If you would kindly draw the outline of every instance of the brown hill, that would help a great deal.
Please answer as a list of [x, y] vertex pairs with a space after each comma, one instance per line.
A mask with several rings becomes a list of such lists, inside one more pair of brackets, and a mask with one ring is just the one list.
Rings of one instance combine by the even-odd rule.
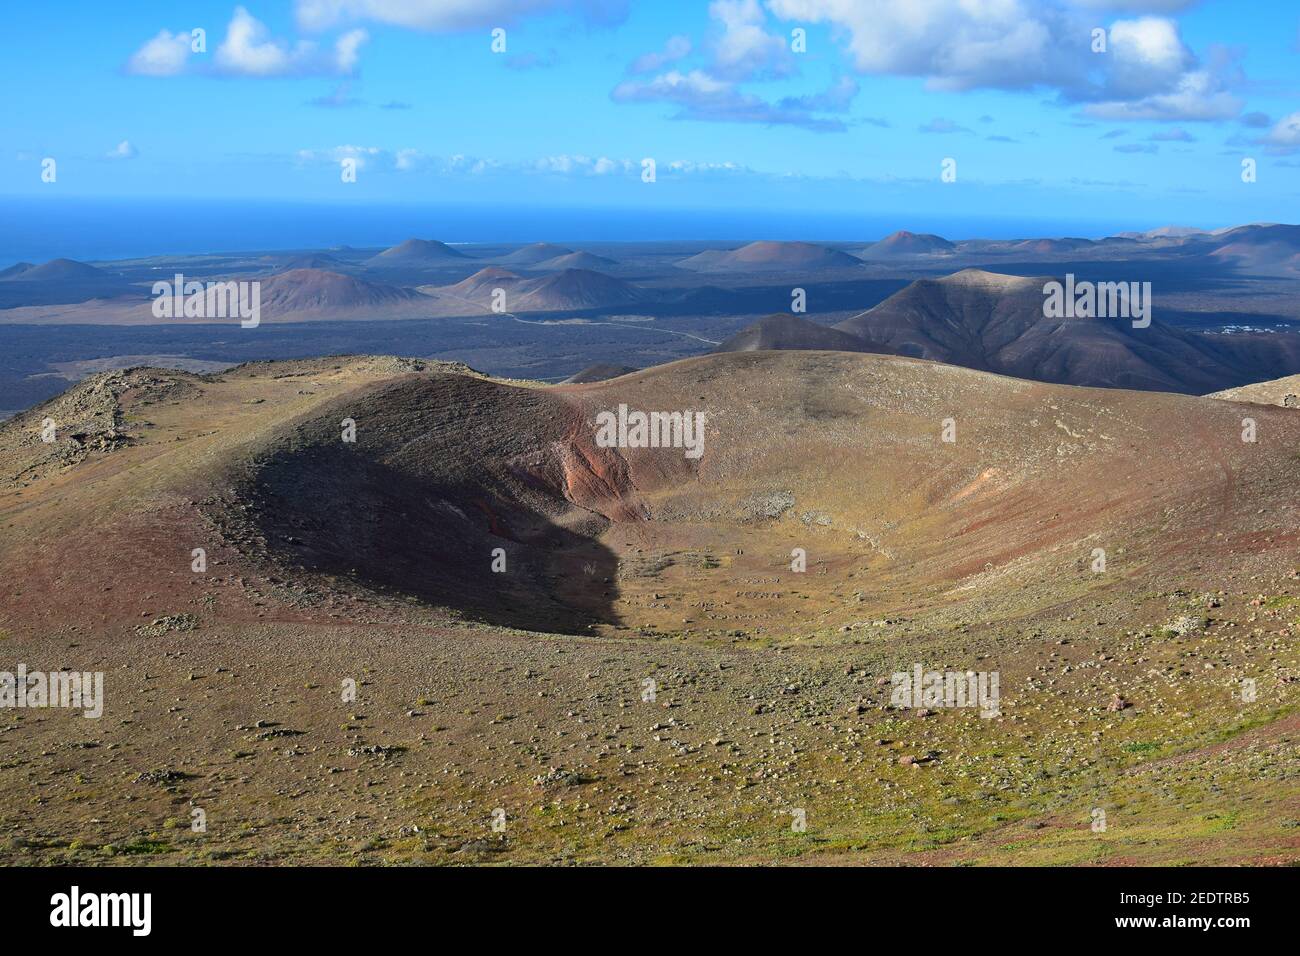
[[520, 276], [508, 270], [495, 266], [489, 266], [458, 282], [443, 288], [431, 287], [429, 291], [434, 293], [443, 292], [468, 299], [474, 302], [480, 302], [491, 295], [495, 288], [511, 289], [525, 280]]
[[485, 268], [457, 283], [445, 286], [425, 286], [420, 289], [429, 295], [442, 298], [447, 309], [454, 311], [458, 303], [471, 305], [480, 311], [492, 307], [495, 289], [505, 289], [504, 312], [523, 312], [581, 310], [636, 303], [643, 299], [643, 291], [623, 280], [590, 270], [568, 269], [549, 275], [527, 279], [507, 270], [494, 266]]
[[901, 230], [895, 232], [864, 249], [858, 254], [865, 259], [872, 259], [932, 255], [944, 255], [953, 253], [956, 248], [953, 243], [939, 236], [931, 234], [917, 234]]
[[640, 302], [643, 293], [637, 287], [618, 278], [588, 269], [566, 269], [562, 272], [520, 284], [514, 306], [526, 311], [558, 311], [573, 308], [595, 308]]
[[970, 269], [936, 280], [918, 280], [871, 309], [835, 326], [865, 343], [868, 350], [919, 357], [1028, 379], [1069, 384], [1202, 394], [1300, 368], [1300, 336], [1275, 334], [1266, 342], [1247, 336], [1210, 336], [1182, 331], [1153, 320], [1148, 328], [1135, 328], [1124, 319], [1045, 318], [1043, 280], [1017, 277]]
[[1171, 225], [1143, 231], [1127, 231], [1116, 234], [1120, 238], [1158, 240], [1167, 239], [1180, 239], [1194, 236], [1207, 235], [1207, 231], [1196, 227], [1176, 226]]
[[1300, 226], [1278, 224], [1241, 226], [1215, 235], [1213, 240], [1215, 247], [1210, 254], [1215, 258], [1230, 262], [1243, 271], [1259, 271], [1268, 274], [1292, 274], [1300, 271]]
[[561, 246], [544, 242], [537, 242], [522, 247], [507, 255], [500, 257], [499, 261], [515, 265], [528, 266], [571, 254], [574, 250]]
[[818, 270], [857, 267], [862, 264], [857, 258], [841, 251], [806, 242], [756, 241], [731, 251], [708, 250], [677, 262], [678, 267], [698, 271], [721, 272], [734, 271], [761, 271]]
[[630, 366], [607, 363], [596, 363], [585, 368], [564, 380], [559, 384], [588, 384], [607, 380], [636, 372], [641, 370]]
[[412, 238], [379, 253], [366, 261], [366, 265], [372, 267], [418, 267], [422, 265], [442, 265], [469, 257], [440, 241]]
[[1210, 394], [1206, 397], [1232, 401], [1274, 405], [1283, 407], [1300, 409], [1300, 375], [1293, 375], [1284, 378], [1247, 385]]
[[1082, 249], [1086, 249], [1094, 244], [1089, 240], [1078, 238], [1068, 238], [1060, 239], [1043, 238], [1024, 240], [1010, 244], [1007, 248], [1012, 251], [1036, 254], [1053, 254], [1072, 253]]
[[112, 274], [82, 262], [65, 258], [59, 258], [37, 265], [20, 263], [19, 267], [26, 264], [28, 268], [11, 267], [2, 278], [8, 281], [56, 281], [67, 282], [112, 279]]
[[818, 324], [791, 313], [776, 313], [763, 318], [727, 339], [712, 351], [719, 353], [779, 349], [855, 351], [873, 351], [866, 344], [854, 336], [835, 328]]
[[261, 282], [261, 301], [264, 317], [274, 319], [292, 314], [309, 313], [330, 314], [371, 309], [385, 312], [395, 306], [409, 306], [428, 301], [425, 296], [416, 291], [319, 269], [297, 269], [275, 275]]
[[558, 273], [520, 283], [511, 297], [511, 308], [523, 311], [555, 311], [585, 309], [635, 303], [643, 299], [642, 291], [629, 282], [598, 272], [582, 269], [566, 269]]
[[[65, 711], [7, 715], [0, 863], [97, 864], [122, 854], [158, 865], [223, 862], [439, 864], [618, 863], [1296, 863], [1288, 799], [1295, 730], [1298, 499], [1293, 490], [1300, 415], [1256, 406], [1261, 442], [1240, 441], [1242, 406], [1189, 396], [1052, 386], [890, 355], [764, 351], [702, 356], [592, 385], [528, 388], [410, 359], [344, 357], [248, 365], [205, 377], [145, 368], [100, 375], [0, 426], [0, 623], [7, 660], [104, 674], [104, 719], [90, 722]], [[893, 704], [890, 676], [917, 666], [1000, 678], [999, 713]], [[595, 422], [618, 408], [704, 414], [702, 455], [688, 459], [680, 447], [606, 447]], [[813, 794], [809, 822], [825, 843], [790, 834], [791, 795]], [[215, 810], [203, 835], [174, 824], [192, 801]], [[68, 799], [49, 799], [49, 780], [88, 781]], [[1087, 829], [1102, 793], [1111, 833]], [[506, 808], [508, 833], [491, 833], [490, 807]], [[939, 839], [916, 842], [917, 824], [943, 828]]]
[[532, 268], [543, 270], [584, 269], [597, 271], [608, 268], [616, 267], [620, 264], [614, 260], [582, 251], [573, 252], [535, 263]]
[[[1193, 397], [1045, 385], [900, 357], [821, 351], [764, 351], [701, 356], [595, 384], [544, 389], [514, 387], [411, 360], [350, 358], [241, 366], [211, 377], [150, 368], [93, 375], [63, 395], [0, 425], [0, 464], [11, 488], [27, 489], [7, 507], [0, 540], [28, 533], [77, 589], [123, 570], [95, 560], [96, 550], [115, 547], [143, 562], [131, 572], [155, 575], [155, 607], [191, 586], [148, 565], [167, 550], [168, 535], [139, 552], [113, 543], [138, 532], [142, 504], [121, 491], [136, 480], [129, 466], [147, 462], [176, 508], [148, 521], [194, 523], [181, 542], [223, 536], [229, 560], [313, 575], [327, 573], [515, 621], [554, 613], [559, 621], [596, 613], [601, 595], [570, 581], [533, 608], [547, 574], [581, 557], [602, 562], [600, 543], [616, 544], [620, 527], [652, 550], [679, 548], [706, 521], [719, 548], [755, 520], [774, 521], [788, 511], [828, 517], [822, 549], [853, 567], [872, 565], [873, 602], [916, 601], [928, 585], [934, 601], [955, 583], [1013, 563], [1022, 570], [984, 586], [1033, 601], [1059, 599], [1060, 548], [1122, 533], [1136, 560], [1181, 573], [1189, 559], [1182, 547], [1213, 553], [1206, 527], [1224, 527], [1268, 502], [1268, 523], [1300, 528], [1300, 502], [1288, 490], [1300, 420], [1286, 409], [1259, 408], [1277, 440], [1243, 448], [1237, 410], [1229, 403]], [[691, 459], [679, 448], [603, 448], [595, 441], [597, 413], [623, 403], [633, 409], [696, 410], [706, 415], [702, 455]], [[661, 625], [671, 614], [639, 600], [690, 576], [686, 567], [664, 578], [624, 578], [625, 615]], [[497, 578], [461, 556], [487, 553], [493, 540], [542, 561], [519, 577]], [[92, 617], [101, 610], [73, 594], [22, 586], [20, 592], [42, 596], [22, 613]], [[24, 564], [25, 548], [0, 548], [6, 581], [32, 584], [45, 565]], [[62, 494], [58, 508], [25, 509], [22, 503], [57, 478]], [[65, 520], [93, 516], [86, 535], [73, 541], [45, 534]], [[182, 420], [210, 421], [219, 410], [225, 429], [172, 439]], [[797, 544], [808, 527], [793, 514], [767, 529]], [[1227, 482], [1226, 467], [1255, 475], [1226, 501], [1213, 492]], [[1239, 546], [1255, 554], [1286, 547], [1287, 537], [1256, 536]], [[126, 587], [102, 607], [111, 614], [145, 599]], [[355, 448], [340, 445], [341, 419], [357, 422]], [[721, 576], [752, 574], [765, 558], [753, 557]], [[957, 421], [957, 442], [940, 442], [941, 421]], [[492, 597], [502, 583], [519, 591], [517, 604]], [[45, 417], [59, 425], [53, 444], [39, 439]], [[770, 599], [757, 593], [734, 602], [757, 609]], [[766, 548], [779, 556], [790, 550], [779, 539]], [[874, 529], [869, 547], [853, 529]]]

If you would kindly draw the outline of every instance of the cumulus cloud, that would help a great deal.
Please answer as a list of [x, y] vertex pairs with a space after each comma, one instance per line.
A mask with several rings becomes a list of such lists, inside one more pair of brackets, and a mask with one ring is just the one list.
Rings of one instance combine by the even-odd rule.
[[215, 61], [225, 72], [249, 75], [276, 75], [290, 72], [295, 59], [301, 60], [308, 52], [307, 44], [301, 44], [292, 52], [285, 43], [268, 38], [266, 26], [253, 17], [242, 7], [236, 7], [225, 38], [216, 51]]
[[844, 122], [814, 115], [819, 112], [845, 112], [859, 88], [851, 78], [838, 79], [827, 91], [800, 96], [788, 96], [775, 104], [738, 88], [740, 82], [786, 77], [795, 72], [793, 59], [783, 37], [767, 32], [767, 15], [758, 0], [713, 0], [707, 8], [713, 28], [701, 52], [702, 67], [662, 69], [687, 57], [695, 50], [690, 38], [683, 35], [670, 37], [662, 51], [646, 53], [629, 64], [628, 73], [637, 76], [656, 73], [651, 79], [628, 80], [615, 87], [610, 97], [617, 102], [667, 102], [680, 107], [673, 119], [683, 119], [799, 126], [816, 131], [844, 130]]
[[1267, 134], [1256, 141], [1267, 148], [1270, 153], [1288, 155], [1293, 153], [1300, 152], [1300, 112], [1295, 112], [1281, 119]]
[[694, 70], [684, 73], [674, 70], [647, 81], [624, 81], [610, 93], [615, 102], [668, 102], [680, 107], [673, 119], [752, 123], [771, 125], [792, 125], [818, 132], [841, 131], [846, 127], [840, 120], [816, 117], [803, 109], [771, 104], [756, 96], [739, 91], [733, 83], [719, 79], [701, 70]]
[[302, 28], [311, 31], [325, 30], [346, 22], [368, 20], [393, 26], [432, 32], [450, 32], [509, 25], [529, 16], [561, 12], [569, 14], [595, 26], [614, 26], [626, 19], [628, 0], [296, 0], [295, 17]]
[[[605, 157], [593, 158], [583, 155], [562, 154], [540, 158], [532, 163], [533, 171], [551, 174], [598, 176], [640, 174], [640, 163], [626, 158], [616, 159]], [[658, 165], [659, 170], [682, 175], [697, 175], [745, 171], [746, 168], [732, 162], [700, 162], [688, 160], [672, 160]]]
[[1176, 12], [1189, 9], [1197, 4], [1201, 0], [1074, 0], [1075, 4], [1081, 8], [1105, 12], [1123, 12], [1128, 13], [1151, 12]]
[[628, 72], [634, 74], [653, 73], [686, 57], [692, 51], [692, 44], [690, 38], [684, 35], [674, 35], [668, 39], [662, 51], [651, 52], [638, 57], [628, 68]]
[[1151, 135], [1150, 140], [1158, 142], [1197, 142], [1196, 137], [1192, 136], [1189, 132], [1181, 128], [1174, 128], [1167, 130], [1159, 131]]
[[1245, 101], [1223, 88], [1220, 80], [1209, 71], [1199, 70], [1184, 74], [1179, 78], [1176, 88], [1172, 92], [1154, 94], [1129, 101], [1112, 101], [1085, 105], [1084, 112], [1088, 115], [1103, 120], [1208, 121], [1229, 119], [1239, 114]]
[[338, 163], [345, 159], [353, 159], [358, 170], [364, 169], [371, 163], [379, 160], [388, 154], [382, 148], [353, 145], [342, 145], [327, 149], [302, 149], [297, 152], [296, 159], [299, 164]]
[[697, 69], [684, 73], [673, 70], [647, 81], [627, 81], [618, 85], [613, 92], [613, 99], [620, 101], [664, 99], [689, 104], [697, 104], [729, 96], [734, 88], [731, 84], [717, 79]]
[[105, 158], [113, 160], [122, 160], [135, 158], [138, 154], [137, 149], [127, 140], [123, 140], [112, 149], [105, 154]]
[[853, 64], [860, 72], [926, 76], [934, 86], [947, 89], [963, 89], [984, 86], [1024, 89], [1038, 84], [1055, 68], [1062, 43], [1052, 38], [1060, 15], [1050, 8], [1040, 11], [1021, 0], [933, 0], [924, 4], [902, 0], [769, 0], [769, 8], [780, 18], [803, 23], [828, 23], [842, 36]]
[[401, 148], [394, 150], [373, 146], [342, 145], [334, 147], [298, 150], [293, 157], [298, 165], [336, 165], [346, 159], [354, 160], [358, 169], [366, 169], [404, 173], [429, 172], [440, 174], [462, 174], [477, 175], [495, 168], [504, 168], [505, 164], [493, 160], [457, 154], [449, 156], [434, 155], [415, 148]]
[[1108, 32], [1109, 50], [1106, 61], [1110, 68], [1103, 87], [1111, 98], [1125, 98], [1166, 91], [1175, 84], [1192, 63], [1193, 57], [1180, 38], [1177, 26], [1172, 20], [1144, 16], [1140, 19], [1115, 21]]
[[785, 76], [794, 72], [793, 58], [783, 37], [768, 33], [765, 27], [766, 15], [757, 0], [714, 0], [709, 6], [710, 17], [721, 26], [721, 32], [713, 44], [713, 73], [725, 78], [744, 79], [760, 76]]
[[1173, 12], [1189, 5], [1175, 0], [1082, 3], [1065, 0], [869, 0], [767, 0], [772, 13], [785, 20], [830, 25], [843, 44], [853, 66], [860, 72], [924, 77], [929, 88], [954, 91], [982, 88], [1013, 90], [1053, 89], [1061, 102], [1087, 104], [1087, 113], [1098, 118], [1120, 120], [1217, 120], [1237, 115], [1243, 102], [1230, 91], [1241, 79], [1232, 54], [1214, 50], [1208, 64], [1201, 64], [1182, 39], [1174, 19], [1148, 15], [1114, 21], [1108, 29], [1106, 54], [1091, 52], [1091, 32], [1101, 14], [1109, 12]]
[[177, 75], [196, 69], [218, 74], [253, 77], [324, 75], [352, 75], [358, 67], [360, 47], [370, 38], [364, 29], [356, 28], [341, 34], [330, 48], [323, 48], [313, 41], [303, 40], [292, 43], [272, 37], [264, 24], [252, 16], [243, 6], [236, 6], [226, 29], [225, 37], [215, 51], [207, 68], [197, 65], [206, 62], [206, 58], [192, 54], [191, 36], [185, 32], [172, 33], [164, 28], [132, 55], [123, 69], [129, 74], [160, 77]]
[[[787, 77], [796, 72], [794, 59], [784, 38], [767, 31], [767, 15], [758, 0], [712, 0], [708, 7], [711, 29], [700, 52], [707, 61], [702, 68], [713, 78], [730, 82]], [[629, 65], [627, 73], [635, 75], [659, 72], [689, 56], [696, 49], [689, 35], [676, 35], [669, 38], [662, 50], [643, 54]]]
[[218, 69], [227, 74], [258, 77], [328, 73], [351, 74], [357, 66], [359, 48], [368, 38], [366, 31], [356, 28], [339, 37], [332, 52], [323, 52], [312, 41], [299, 41], [291, 47], [287, 42], [270, 37], [268, 29], [243, 7], [236, 7], [224, 39], [215, 52], [214, 61]]
[[671, 172], [687, 175], [727, 174], [731, 173], [750, 172], [749, 168], [733, 162], [702, 162], [675, 160], [666, 164], [666, 168]]
[[130, 57], [125, 68], [126, 72], [134, 75], [151, 76], [174, 76], [184, 71], [192, 51], [192, 39], [190, 34], [182, 32], [172, 33], [166, 29], [161, 29], [157, 35], [148, 41]]
[[394, 159], [394, 168], [400, 171], [409, 171], [418, 168], [421, 162], [422, 156], [419, 150], [409, 148], [398, 150]]
[[400, 172], [423, 171], [445, 175], [456, 174], [479, 175], [505, 165], [495, 160], [458, 154], [443, 157], [425, 153], [418, 149], [399, 149], [393, 156], [392, 168]]
[[[818, 114], [847, 112], [860, 87], [852, 77], [839, 77], [825, 90], [803, 95], [787, 96], [774, 103], [739, 88], [741, 82], [785, 77], [794, 73], [794, 60], [784, 38], [767, 30], [768, 15], [757, 0], [714, 0], [707, 7], [714, 29], [703, 50], [705, 62], [701, 67], [667, 70], [650, 78], [623, 81], [610, 92], [614, 102], [664, 102], [679, 107], [672, 119], [796, 126], [816, 132], [843, 131], [846, 127], [843, 120]], [[672, 36], [662, 52], [645, 53], [630, 65], [627, 71], [634, 75], [653, 73], [688, 56], [694, 49], [688, 36]]]
[[820, 112], [847, 112], [860, 89], [859, 84], [852, 77], [841, 76], [829, 88], [821, 92], [809, 95], [782, 98], [779, 103], [782, 109], [793, 111]]
[[575, 175], [604, 176], [632, 171], [635, 165], [628, 159], [617, 160], [606, 157], [591, 157], [579, 154], [562, 154], [538, 158], [531, 164], [535, 172], [566, 175]]
[[[335, 165], [344, 159], [355, 159], [358, 167], [407, 174], [454, 176], [477, 176], [498, 171], [526, 175], [573, 177], [639, 177], [642, 167], [639, 159], [579, 153], [562, 153], [509, 161], [460, 154], [436, 155], [414, 148], [387, 149], [373, 146], [343, 145], [327, 148], [298, 150], [293, 156], [298, 165]], [[675, 159], [662, 161], [657, 165], [661, 174], [698, 175], [752, 172], [749, 168], [735, 163]]]
[[354, 29], [344, 34], [336, 41], [335, 52], [335, 65], [339, 72], [346, 73], [354, 72], [358, 64], [358, 53], [360, 46], [368, 40], [368, 32], [362, 29]]

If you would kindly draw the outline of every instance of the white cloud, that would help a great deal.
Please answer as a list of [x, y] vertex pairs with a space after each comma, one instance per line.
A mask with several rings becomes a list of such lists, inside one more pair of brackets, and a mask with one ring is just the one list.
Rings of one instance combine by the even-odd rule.
[[358, 49], [369, 37], [364, 30], [352, 30], [339, 38], [332, 53], [322, 53], [314, 42], [299, 41], [291, 47], [288, 43], [271, 37], [266, 27], [242, 7], [236, 7], [224, 39], [215, 52], [215, 64], [220, 71], [228, 74], [259, 77], [329, 73], [354, 73], [358, 59]]
[[207, 61], [206, 57], [192, 55], [191, 35], [182, 32], [172, 33], [164, 28], [132, 55], [123, 69], [130, 74], [161, 77], [179, 75], [195, 68], [212, 73], [253, 77], [324, 75], [352, 75], [358, 67], [360, 47], [370, 38], [364, 29], [355, 28], [339, 36], [332, 48], [323, 49], [314, 41], [300, 40], [292, 44], [271, 36], [265, 25], [254, 17], [243, 6], [236, 6], [227, 27], [225, 37], [215, 51], [209, 67], [197, 66]]
[[709, 6], [709, 16], [724, 28], [712, 47], [714, 54], [713, 72], [726, 78], [742, 79], [760, 75], [784, 76], [793, 72], [793, 62], [784, 38], [767, 32], [765, 28], [766, 16], [757, 0], [714, 0]]
[[401, 173], [431, 172], [441, 174], [466, 174], [477, 175], [504, 165], [498, 161], [459, 154], [443, 157], [427, 153], [415, 148], [388, 149], [374, 146], [342, 145], [323, 149], [300, 149], [293, 156], [298, 165], [328, 164], [335, 165], [346, 159], [355, 160], [358, 169], [371, 168], [381, 170], [389, 169]]
[[680, 108], [674, 119], [798, 126], [816, 132], [842, 131], [845, 127], [840, 120], [817, 117], [796, 98], [789, 98], [778, 104], [771, 104], [756, 96], [739, 91], [733, 83], [719, 79], [701, 70], [694, 70], [684, 73], [673, 70], [647, 81], [624, 81], [611, 92], [611, 98], [617, 102], [666, 102], [675, 104]]
[[105, 154], [105, 158], [115, 160], [134, 159], [138, 154], [138, 150], [127, 140], [123, 140], [112, 149]]
[[701, 175], [715, 173], [750, 172], [752, 170], [733, 162], [716, 163], [712, 162], [700, 162], [676, 160], [667, 164], [667, 168], [672, 172], [690, 175]]
[[1122, 53], [1127, 58], [1164, 72], [1177, 72], [1187, 64], [1188, 52], [1179, 38], [1177, 25], [1171, 20], [1154, 17], [1144, 17], [1134, 20], [1120, 20], [1113, 23], [1109, 32], [1111, 53]]
[[395, 26], [432, 32], [459, 31], [488, 27], [507, 26], [527, 16], [559, 12], [569, 13], [596, 25], [611, 25], [623, 21], [627, 11], [627, 0], [296, 0], [295, 11], [299, 25], [306, 30], [320, 31], [348, 21], [369, 20]]
[[768, 0], [768, 7], [781, 18], [802, 23], [829, 23], [842, 35], [854, 65], [862, 72], [927, 76], [943, 88], [960, 89], [982, 86], [1022, 88], [1039, 84], [1058, 65], [1061, 43], [1053, 39], [1058, 12], [1047, 6], [1041, 10], [1018, 0], [869, 0]]
[[669, 38], [661, 52], [651, 52], [638, 57], [628, 68], [629, 72], [637, 74], [655, 72], [670, 64], [682, 59], [692, 51], [692, 44], [690, 38], [684, 35], [675, 35]]
[[442, 164], [441, 171], [445, 173], [466, 172], [473, 175], [477, 175], [504, 165], [495, 160], [473, 157], [460, 154], [454, 154], [446, 159]]
[[1139, 13], [1144, 12], [1175, 12], [1188, 9], [1197, 4], [1201, 0], [1074, 0], [1075, 4], [1082, 8], [1107, 12]]
[[581, 154], [562, 154], [538, 158], [530, 165], [533, 171], [544, 173], [566, 175], [581, 175], [602, 176], [631, 171], [634, 165], [630, 160], [614, 160], [607, 157], [592, 158]]
[[[532, 162], [528, 168], [535, 172], [557, 175], [598, 176], [639, 174], [641, 164], [625, 158], [616, 159], [603, 156], [594, 158], [579, 154], [561, 154], [540, 158]], [[745, 168], [731, 162], [718, 163], [683, 160], [673, 160], [659, 164], [659, 169], [681, 174], [701, 174], [715, 172], [740, 171]]]
[[1131, 101], [1114, 101], [1091, 104], [1085, 107], [1084, 112], [1091, 117], [1107, 120], [1208, 121], [1229, 119], [1239, 114], [1244, 106], [1244, 101], [1221, 87], [1219, 80], [1208, 71], [1200, 70], [1184, 74], [1179, 78], [1177, 88], [1173, 92], [1151, 95]]
[[131, 56], [125, 68], [128, 73], [146, 76], [172, 76], [183, 72], [191, 53], [191, 37], [188, 33], [179, 32], [175, 34], [166, 29], [162, 29]]
[[300, 164], [328, 163], [336, 164], [345, 159], [355, 160], [357, 170], [364, 169], [372, 161], [376, 161], [386, 155], [386, 151], [378, 147], [369, 147], [353, 145], [344, 145], [322, 150], [304, 149], [297, 151], [296, 158]]
[[[266, 27], [242, 7], [236, 7], [225, 38], [217, 50], [215, 56], [218, 66], [227, 72], [246, 75], [275, 75], [290, 72], [295, 56], [284, 43], [269, 39]], [[301, 57], [307, 50], [300, 45], [297, 55]]]
[[612, 93], [614, 99], [622, 101], [663, 99], [695, 103], [712, 98], [728, 96], [734, 91], [731, 84], [717, 79], [700, 70], [692, 70], [686, 73], [674, 70], [658, 76], [647, 82], [629, 81], [619, 84]]
[[856, 80], [848, 76], [840, 76], [826, 90], [809, 95], [783, 98], [780, 102], [781, 108], [793, 110], [836, 112], [847, 112], [860, 89]]
[[396, 151], [394, 163], [394, 168], [400, 171], [409, 171], [418, 168], [422, 161], [423, 157], [419, 150], [407, 148]]
[[1112, 24], [1108, 34], [1109, 46], [1106, 63], [1109, 67], [1104, 87], [1111, 98], [1127, 98], [1165, 91], [1177, 84], [1181, 75], [1192, 65], [1194, 58], [1180, 39], [1177, 26], [1173, 21], [1161, 18], [1145, 17], [1134, 20], [1119, 20]]
[[1269, 152], [1277, 154], [1291, 154], [1300, 151], [1300, 112], [1296, 112], [1282, 118], [1266, 135], [1260, 138], [1257, 142], [1268, 147]]
[[854, 66], [861, 72], [925, 77], [930, 88], [949, 90], [984, 88], [1016, 90], [1054, 89], [1062, 101], [1089, 103], [1088, 113], [1101, 118], [1135, 120], [1212, 120], [1235, 116], [1243, 104], [1229, 89], [1241, 80], [1232, 56], [1211, 47], [1211, 64], [1203, 67], [1181, 39], [1175, 20], [1151, 15], [1113, 22], [1108, 32], [1108, 52], [1091, 53], [1091, 35], [1100, 13], [1111, 9], [1140, 12], [1177, 10], [1190, 5], [1176, 0], [1136, 0], [1082, 3], [1075, 0], [772, 0], [767, 0], [768, 8], [779, 18], [804, 23], [828, 23], [844, 45]]
[[358, 53], [360, 46], [368, 40], [368, 33], [363, 29], [355, 29], [346, 33], [338, 39], [335, 49], [335, 60], [337, 68], [342, 73], [353, 73], [358, 63]]

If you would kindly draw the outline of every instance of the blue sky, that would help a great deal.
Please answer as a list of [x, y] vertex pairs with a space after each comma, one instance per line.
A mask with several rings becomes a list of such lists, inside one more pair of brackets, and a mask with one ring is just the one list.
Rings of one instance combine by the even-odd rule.
[[[0, 131], [0, 194], [15, 198], [278, 199], [326, 203], [481, 203], [501, 207], [607, 207], [884, 216], [900, 225], [1017, 216], [1053, 222], [1216, 226], [1255, 220], [1295, 221], [1300, 184], [1300, 6], [1289, 0], [1230, 2], [1175, 0], [749, 0], [633, 2], [569, 0], [327, 0], [112, 4], [57, 2], [8, 6], [0, 49], [10, 79]], [[1258, 181], [1242, 183], [1241, 159], [1257, 161]], [[657, 182], [642, 183], [641, 160], [655, 158]], [[342, 182], [340, 162], [357, 160], [356, 182]], [[40, 180], [44, 158], [58, 162], [55, 183]], [[957, 182], [940, 181], [945, 158], [956, 159]], [[192, 29], [205, 30], [206, 51], [193, 53]], [[492, 51], [492, 29], [505, 30], [505, 52]], [[791, 50], [795, 29], [806, 30], [806, 51]], [[1094, 29], [1104, 30], [1105, 52], [1093, 52]]]

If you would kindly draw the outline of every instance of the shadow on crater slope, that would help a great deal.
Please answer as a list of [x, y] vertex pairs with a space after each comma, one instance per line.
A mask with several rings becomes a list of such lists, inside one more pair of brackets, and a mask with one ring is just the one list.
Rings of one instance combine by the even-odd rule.
[[[617, 558], [596, 539], [612, 520], [637, 520], [639, 513], [623, 461], [613, 452], [592, 445], [575, 412], [554, 395], [457, 376], [408, 376], [356, 393], [297, 426], [251, 466], [239, 492], [246, 517], [281, 561], [308, 571], [351, 577], [361, 583], [461, 611], [468, 617], [495, 625], [582, 634], [594, 625], [616, 622]], [[355, 443], [342, 440], [345, 418], [355, 422]]]

